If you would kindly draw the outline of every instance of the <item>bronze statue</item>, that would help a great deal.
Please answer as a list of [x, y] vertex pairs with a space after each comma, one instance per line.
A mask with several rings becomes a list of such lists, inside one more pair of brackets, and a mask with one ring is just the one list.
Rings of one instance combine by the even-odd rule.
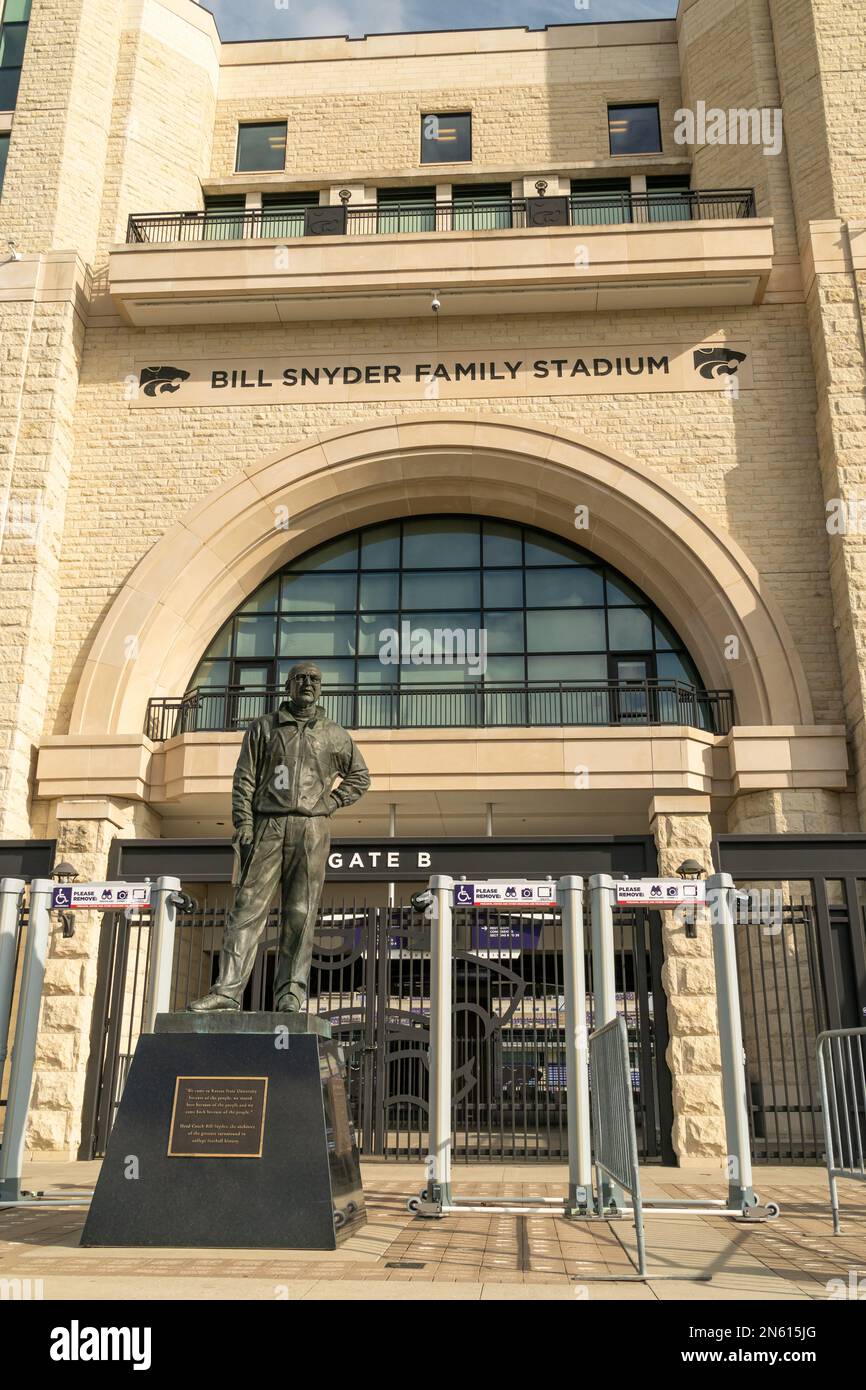
[[315, 924], [328, 861], [331, 815], [340, 808], [355, 803], [368, 789], [370, 781], [366, 763], [347, 731], [326, 716], [318, 702], [322, 683], [321, 671], [313, 662], [293, 666], [286, 681], [287, 698], [276, 711], [253, 721], [246, 733], [233, 780], [232, 810], [236, 894], [223, 939], [218, 978], [208, 995], [188, 1005], [191, 1011], [239, 1010], [274, 893], [281, 884], [281, 918], [274, 991], [274, 1010], [299, 1013], [305, 1004]]

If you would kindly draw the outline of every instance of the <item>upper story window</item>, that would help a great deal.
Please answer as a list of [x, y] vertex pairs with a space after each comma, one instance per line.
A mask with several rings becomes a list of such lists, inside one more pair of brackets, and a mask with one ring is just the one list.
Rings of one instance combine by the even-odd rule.
[[436, 187], [377, 189], [377, 231], [381, 234], [431, 231], [436, 229]]
[[472, 158], [471, 113], [428, 113], [421, 116], [421, 164], [469, 162]]
[[9, 111], [15, 108], [30, 14], [31, 0], [0, 0], [0, 110]]
[[452, 190], [453, 212], [453, 230], [485, 230], [510, 228], [512, 224], [512, 193], [511, 184], [471, 184], [467, 185], [453, 185]]
[[0, 134], [0, 195], [2, 195], [3, 184], [10, 140], [9, 132]]
[[657, 153], [662, 151], [661, 133], [658, 103], [642, 103], [631, 105], [608, 105], [608, 117], [610, 152], [612, 156]]
[[258, 172], [281, 171], [285, 169], [287, 138], [287, 121], [277, 122], [243, 124], [239, 125], [236, 162], [236, 172]]

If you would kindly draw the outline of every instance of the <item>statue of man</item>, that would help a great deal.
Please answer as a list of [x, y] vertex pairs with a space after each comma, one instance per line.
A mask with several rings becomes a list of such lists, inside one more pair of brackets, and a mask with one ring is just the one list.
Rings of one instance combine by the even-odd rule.
[[232, 812], [236, 866], [234, 878], [237, 890], [223, 939], [219, 975], [209, 994], [189, 1005], [191, 1011], [239, 1010], [275, 889], [281, 884], [281, 920], [274, 989], [275, 1011], [299, 1012], [305, 1004], [315, 926], [330, 846], [330, 817], [338, 808], [354, 804], [369, 788], [370, 778], [364, 759], [347, 731], [326, 716], [318, 702], [322, 684], [321, 670], [311, 662], [293, 666], [285, 683], [288, 697], [275, 711], [253, 721], [246, 733], [233, 780]]

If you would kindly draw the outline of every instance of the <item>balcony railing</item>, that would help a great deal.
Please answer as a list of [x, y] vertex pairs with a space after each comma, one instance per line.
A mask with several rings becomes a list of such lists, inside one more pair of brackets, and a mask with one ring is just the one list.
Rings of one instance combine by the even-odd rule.
[[753, 218], [756, 214], [754, 191], [744, 189], [560, 196], [536, 198], [425, 203], [418, 202], [277, 209], [198, 211], [129, 216], [126, 243], [167, 243], [290, 238], [319, 235], [359, 236], [482, 230], [548, 230], [553, 227]]
[[[733, 721], [733, 692], [717, 690], [705, 691], [680, 681], [651, 680], [632, 682], [513, 684], [506, 685], [352, 686], [330, 687], [321, 698], [329, 716], [349, 729], [450, 728], [464, 727], [685, 726], [717, 734], [728, 733]], [[242, 730], [254, 719], [276, 708], [285, 695], [280, 687], [197, 688], [180, 697], [160, 697], [148, 701], [145, 734], [156, 743], [187, 733]]]

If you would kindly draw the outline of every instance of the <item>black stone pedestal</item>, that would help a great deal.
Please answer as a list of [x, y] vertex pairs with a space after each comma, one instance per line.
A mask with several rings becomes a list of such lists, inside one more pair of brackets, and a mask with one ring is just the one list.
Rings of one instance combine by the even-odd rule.
[[137, 1045], [82, 1237], [84, 1246], [124, 1246], [331, 1249], [366, 1221], [358, 1155], [347, 1100], [345, 1067], [326, 1021], [293, 1014], [160, 1014], [154, 1035], [143, 1035]]

